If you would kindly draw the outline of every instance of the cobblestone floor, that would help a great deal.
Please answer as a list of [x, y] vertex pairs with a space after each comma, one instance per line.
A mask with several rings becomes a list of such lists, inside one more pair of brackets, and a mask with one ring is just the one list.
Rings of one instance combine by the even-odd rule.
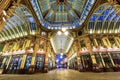
[[80, 72], [73, 70], [61, 69], [57, 70], [58, 69], [50, 71], [47, 73], [39, 73], [31, 75], [22, 75], [10, 74], [6, 74], [0, 75], [0, 80], [120, 80], [120, 72], [113, 72], [99, 73], [85, 72]]

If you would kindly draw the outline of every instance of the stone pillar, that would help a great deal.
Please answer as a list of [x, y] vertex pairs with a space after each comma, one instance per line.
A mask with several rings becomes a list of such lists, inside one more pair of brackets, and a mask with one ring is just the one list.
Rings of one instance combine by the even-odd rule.
[[35, 62], [37, 50], [39, 49], [39, 38], [37, 36], [35, 42], [34, 47], [34, 51], [32, 55], [32, 57], [31, 64], [29, 68], [29, 72], [30, 74], [35, 72]]
[[112, 65], [115, 66], [114, 62], [109, 52], [108, 53], [108, 54], [110, 58]]
[[93, 41], [96, 47], [98, 47], [99, 46], [96, 39], [93, 39]]
[[120, 49], [120, 47], [119, 38], [117, 37], [114, 38], [115, 42]]
[[22, 58], [21, 64], [20, 67], [19, 73], [22, 74], [24, 73], [24, 68], [27, 55], [26, 53], [25, 53]]
[[[24, 73], [24, 68], [26, 60], [27, 54], [25, 52], [24, 55], [23, 55], [20, 67], [19, 73], [22, 74]], [[22, 50], [26, 50], [26, 48], [30, 46], [30, 44], [31, 40], [25, 40], [22, 46]]]
[[[17, 46], [17, 42], [14, 42], [12, 46], [12, 47], [9, 52], [12, 52], [15, 47]], [[8, 63], [6, 67], [6, 69], [8, 69], [10, 62], [12, 58], [12, 54], [10, 54], [10, 59], [9, 57]], [[9, 46], [10, 46], [10, 45], [9, 44]]]
[[74, 66], [74, 69], [77, 70], [78, 70], [78, 57], [79, 59], [78, 50], [79, 46], [77, 46], [77, 42], [76, 41], [73, 43], [72, 52], [72, 57], [75, 53], [77, 55], [75, 56], [73, 61], [74, 63], [73, 62]]
[[120, 44], [120, 38], [118, 36], [117, 38]]
[[[6, 68], [7, 64], [6, 66], [5, 63], [7, 59], [7, 57], [4, 57], [3, 61], [2, 62], [2, 67], [3, 69], [1, 73], [6, 73]], [[2, 51], [4, 54], [5, 50], [6, 52], [9, 45], [9, 43], [6, 43], [4, 46], [3, 50]]]
[[96, 61], [95, 56], [93, 54], [92, 47], [90, 43], [91, 43], [89, 39], [90, 38], [85, 38], [84, 41], [85, 39], [85, 44], [87, 48], [88, 49], [91, 56], [92, 61], [93, 65], [96, 64], [97, 64]]
[[45, 58], [44, 69], [44, 73], [47, 73], [48, 71], [48, 54], [50, 47], [50, 42], [45, 41], [45, 45], [44, 50], [46, 51]]
[[77, 50], [76, 48], [77, 54], [77, 58], [78, 70], [81, 71], [82, 71], [83, 68], [82, 67], [80, 56], [80, 47], [81, 49], [80, 41], [78, 39], [76, 42], [76, 46]]
[[105, 67], [105, 63], [101, 54], [101, 53], [98, 54], [100, 55], [102, 62], [104, 69]]
[[70, 49], [69, 53], [68, 51], [69, 56], [68, 57], [67, 67], [69, 70], [70, 66], [70, 63], [69, 58], [71, 57], [72, 53], [72, 49]]
[[108, 47], [106, 48], [110, 47], [110, 45], [107, 39], [106, 38], [102, 38], [102, 41], [105, 47]]
[[106, 40], [109, 45], [109, 47], [112, 47], [112, 45], [109, 39], [107, 37]]
[[[105, 68], [105, 63], [101, 54], [101, 52], [97, 53], [99, 54], [102, 62], [102, 65], [99, 65], [101, 68], [103, 64], [103, 68]], [[98, 45], [98, 43], [96, 39], [94, 39], [94, 43], [97, 48], [100, 49], [100, 45]]]
[[50, 45], [50, 50], [52, 61], [52, 69], [55, 69], [55, 54]]
[[11, 54], [9, 57], [9, 58], [8, 62], [6, 66], [6, 70], [7, 70], [11, 60], [12, 56]]
[[85, 44], [90, 54], [92, 61], [92, 71], [96, 72], [100, 72], [100, 70], [99, 66], [96, 61], [95, 56], [93, 53], [92, 49], [93, 49], [91, 45], [90, 39], [89, 38], [85, 38]]
[[[111, 47], [111, 44], [107, 37], [106, 37], [102, 39], [105, 45], [106, 43], [107, 47], [107, 48]], [[114, 68], [115, 66], [114, 62], [109, 52], [106, 53], [108, 54], [110, 59], [113, 66]]]

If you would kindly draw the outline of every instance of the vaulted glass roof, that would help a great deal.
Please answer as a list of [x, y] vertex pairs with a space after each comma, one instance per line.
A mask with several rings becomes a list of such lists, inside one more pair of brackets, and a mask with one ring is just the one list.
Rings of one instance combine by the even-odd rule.
[[11, 11], [13, 10], [10, 11], [12, 15], [11, 17], [6, 19], [5, 24], [1, 32], [0, 33], [0, 41], [3, 41], [12, 39], [21, 37], [25, 36], [29, 34], [33, 34], [35, 32], [36, 28], [35, 20], [34, 19], [30, 13], [27, 9], [28, 8], [22, 7], [24, 6], [20, 6], [15, 8], [13, 14]]
[[45, 27], [49, 29], [61, 29], [61, 25], [63, 25], [63, 27], [66, 27], [68, 29], [72, 29], [78, 27], [83, 23], [86, 18], [86, 17], [88, 14], [94, 2], [94, 0], [31, 0], [32, 5], [41, 24]]
[[50, 40], [52, 44], [53, 50], [54, 48], [55, 53], [67, 53], [73, 42], [73, 40], [74, 40], [72, 36], [70, 35], [67, 36], [62, 33], [61, 35], [55, 34]]
[[120, 27], [119, 29], [120, 25], [119, 27], [120, 23], [120, 16], [116, 13], [118, 12], [116, 8], [113, 6], [115, 5], [105, 4], [101, 6], [97, 9], [96, 10], [92, 16], [91, 17], [88, 25], [89, 33], [119, 33], [120, 31]]

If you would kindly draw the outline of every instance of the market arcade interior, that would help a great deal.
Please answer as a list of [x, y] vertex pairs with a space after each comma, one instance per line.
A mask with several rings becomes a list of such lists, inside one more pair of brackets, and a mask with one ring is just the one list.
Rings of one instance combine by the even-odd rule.
[[45, 73], [49, 71], [58, 68], [73, 69], [82, 72], [116, 72], [120, 71], [120, 34], [119, 36], [120, 30], [120, 4], [119, 0], [82, 0], [45, 0], [25, 0], [24, 2], [21, 0], [2, 0], [6, 2], [4, 4], [1, 0], [2, 5], [3, 3], [0, 13], [0, 74], [29, 74], [41, 72], [41, 73]]

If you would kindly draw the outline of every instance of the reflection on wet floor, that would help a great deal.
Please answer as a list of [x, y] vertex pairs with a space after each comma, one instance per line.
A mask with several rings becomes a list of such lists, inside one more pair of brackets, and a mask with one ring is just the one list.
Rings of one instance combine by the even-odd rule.
[[88, 72], [84, 72], [84, 73], [73, 70], [65, 69], [56, 69], [51, 71], [50, 71], [47, 73], [39, 73], [31, 75], [21, 75], [15, 74], [17, 75], [13, 74], [6, 74], [0, 75], [0, 80], [120, 80], [120, 76], [119, 78], [120, 72], [113, 72], [99, 73]]

